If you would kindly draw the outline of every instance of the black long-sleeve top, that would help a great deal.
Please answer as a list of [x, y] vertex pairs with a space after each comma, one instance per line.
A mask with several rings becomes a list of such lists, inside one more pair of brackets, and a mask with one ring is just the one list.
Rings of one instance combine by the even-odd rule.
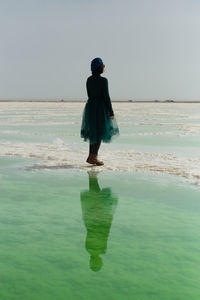
[[107, 78], [103, 77], [102, 77], [99, 75], [93, 75], [89, 77], [88, 78], [86, 84], [88, 99], [90, 99], [96, 101], [104, 101], [104, 103], [106, 106], [109, 112], [110, 116], [114, 116], [114, 112], [113, 111], [111, 102], [109, 94], [108, 83], [108, 82]]

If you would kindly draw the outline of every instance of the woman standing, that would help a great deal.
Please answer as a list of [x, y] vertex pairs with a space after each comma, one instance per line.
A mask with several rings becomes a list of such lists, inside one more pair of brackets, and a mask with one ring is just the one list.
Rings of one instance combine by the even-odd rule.
[[90, 164], [97, 165], [99, 166], [105, 164], [101, 161], [99, 161], [97, 157], [101, 142], [111, 142], [112, 137], [119, 134], [119, 130], [115, 119], [109, 94], [108, 85], [108, 80], [105, 78], [100, 76], [104, 71], [105, 66], [101, 58], [94, 58], [91, 63], [91, 67], [92, 75], [87, 79], [86, 88], [87, 88], [88, 100], [85, 106], [83, 114], [81, 130], [81, 136], [85, 141], [89, 140], [90, 144], [89, 149], [89, 155], [86, 161]]

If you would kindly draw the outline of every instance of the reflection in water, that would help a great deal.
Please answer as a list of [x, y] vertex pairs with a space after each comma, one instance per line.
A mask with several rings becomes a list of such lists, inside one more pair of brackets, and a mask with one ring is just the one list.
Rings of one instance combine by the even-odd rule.
[[117, 197], [112, 196], [112, 192], [110, 188], [100, 189], [97, 176], [98, 172], [88, 172], [89, 178], [89, 190], [81, 192], [81, 202], [83, 219], [87, 230], [87, 235], [85, 245], [86, 249], [90, 255], [90, 267], [94, 272], [98, 272], [101, 268], [103, 264], [102, 257], [101, 259], [100, 254], [105, 254], [107, 247], [107, 242], [111, 226], [114, 213], [117, 203]]

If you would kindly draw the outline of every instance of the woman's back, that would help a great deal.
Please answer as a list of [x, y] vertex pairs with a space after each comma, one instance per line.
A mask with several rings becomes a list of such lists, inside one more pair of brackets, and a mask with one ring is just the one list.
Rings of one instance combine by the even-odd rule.
[[105, 97], [104, 93], [105, 89], [106, 80], [107, 80], [106, 78], [102, 77], [99, 75], [93, 75], [89, 77], [88, 77], [86, 85], [87, 89], [88, 98], [91, 99], [101, 99]]

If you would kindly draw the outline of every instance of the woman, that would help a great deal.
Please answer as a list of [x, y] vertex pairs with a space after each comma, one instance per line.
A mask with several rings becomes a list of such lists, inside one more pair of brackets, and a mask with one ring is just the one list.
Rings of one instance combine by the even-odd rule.
[[83, 114], [81, 130], [81, 136], [85, 141], [89, 140], [90, 144], [89, 149], [89, 155], [86, 161], [90, 164], [100, 166], [104, 164], [101, 160], [100, 162], [97, 157], [101, 142], [111, 142], [113, 135], [119, 134], [119, 131], [114, 115], [108, 89], [108, 80], [105, 78], [100, 76], [104, 71], [105, 66], [101, 58], [94, 58], [91, 63], [91, 67], [92, 75], [87, 79], [86, 88], [87, 88], [88, 100], [85, 106]]

